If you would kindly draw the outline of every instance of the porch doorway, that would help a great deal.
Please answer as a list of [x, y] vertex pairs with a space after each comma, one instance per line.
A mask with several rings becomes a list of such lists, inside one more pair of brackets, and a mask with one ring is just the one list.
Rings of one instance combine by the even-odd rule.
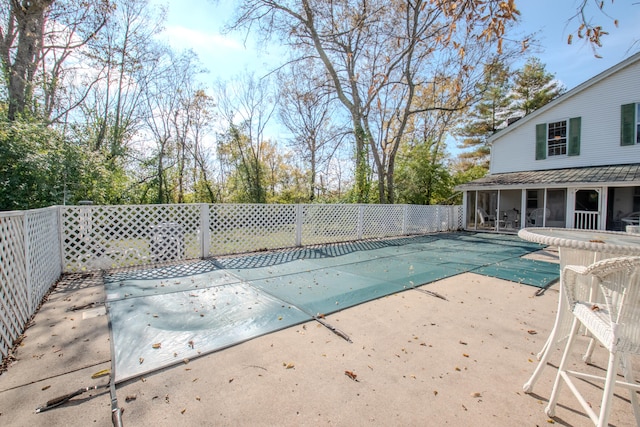
[[574, 218], [574, 227], [578, 229], [596, 230], [599, 229], [600, 219], [600, 208], [601, 206], [600, 189], [579, 189], [575, 191]]

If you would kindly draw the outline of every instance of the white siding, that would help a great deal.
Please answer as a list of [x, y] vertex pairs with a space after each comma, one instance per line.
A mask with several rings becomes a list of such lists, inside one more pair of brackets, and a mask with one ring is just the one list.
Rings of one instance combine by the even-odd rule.
[[[640, 162], [640, 144], [629, 146], [620, 146], [620, 123], [621, 105], [636, 102], [640, 103], [640, 60], [636, 62], [565, 99], [561, 98], [550, 108], [539, 114], [534, 114], [518, 122], [502, 136], [498, 133], [494, 139], [491, 151], [490, 174], [533, 170], [541, 170], [602, 165], [627, 164]], [[582, 117], [580, 152], [580, 156], [552, 156], [542, 160], [535, 160], [535, 130], [536, 124], [568, 119], [573, 117]]]

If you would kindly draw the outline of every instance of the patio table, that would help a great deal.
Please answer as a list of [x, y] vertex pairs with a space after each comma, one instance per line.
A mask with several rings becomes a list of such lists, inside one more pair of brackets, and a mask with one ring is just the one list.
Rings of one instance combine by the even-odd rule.
[[[558, 247], [561, 273], [566, 265], [575, 265], [586, 266], [603, 259], [622, 256], [640, 256], [640, 236], [622, 232], [618, 232], [556, 228], [526, 228], [519, 231], [518, 236], [522, 239], [546, 245]], [[546, 342], [538, 356], [539, 362], [533, 374], [523, 386], [525, 392], [530, 393], [548, 361], [555, 340], [567, 338], [570, 329], [571, 319], [569, 311], [569, 304], [562, 289], [563, 285], [561, 279], [560, 284], [560, 292], [556, 317], [552, 330]], [[592, 349], [591, 344], [586, 353], [584, 360], [588, 362]]]

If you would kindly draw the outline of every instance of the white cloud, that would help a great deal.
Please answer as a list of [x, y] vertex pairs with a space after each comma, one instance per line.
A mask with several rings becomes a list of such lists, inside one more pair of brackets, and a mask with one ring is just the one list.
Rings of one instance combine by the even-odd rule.
[[197, 52], [202, 51], [210, 52], [216, 55], [223, 54], [222, 50], [227, 51], [246, 51], [245, 47], [238, 41], [229, 36], [222, 35], [216, 32], [206, 32], [201, 30], [197, 30], [180, 26], [173, 26], [167, 28], [164, 33], [167, 37], [171, 45], [178, 48], [190, 48]]

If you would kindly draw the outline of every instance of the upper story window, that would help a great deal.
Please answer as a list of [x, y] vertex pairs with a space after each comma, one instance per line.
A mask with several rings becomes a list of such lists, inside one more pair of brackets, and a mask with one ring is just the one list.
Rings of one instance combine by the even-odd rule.
[[632, 103], [621, 106], [621, 145], [629, 145], [640, 144], [640, 103]]
[[535, 156], [536, 160], [542, 160], [548, 157], [568, 155], [566, 156], [575, 156], [580, 154], [581, 116], [573, 118], [538, 124], [536, 126], [536, 145]]
[[567, 120], [549, 123], [548, 122], [547, 148], [548, 156], [566, 155], [567, 151]]

